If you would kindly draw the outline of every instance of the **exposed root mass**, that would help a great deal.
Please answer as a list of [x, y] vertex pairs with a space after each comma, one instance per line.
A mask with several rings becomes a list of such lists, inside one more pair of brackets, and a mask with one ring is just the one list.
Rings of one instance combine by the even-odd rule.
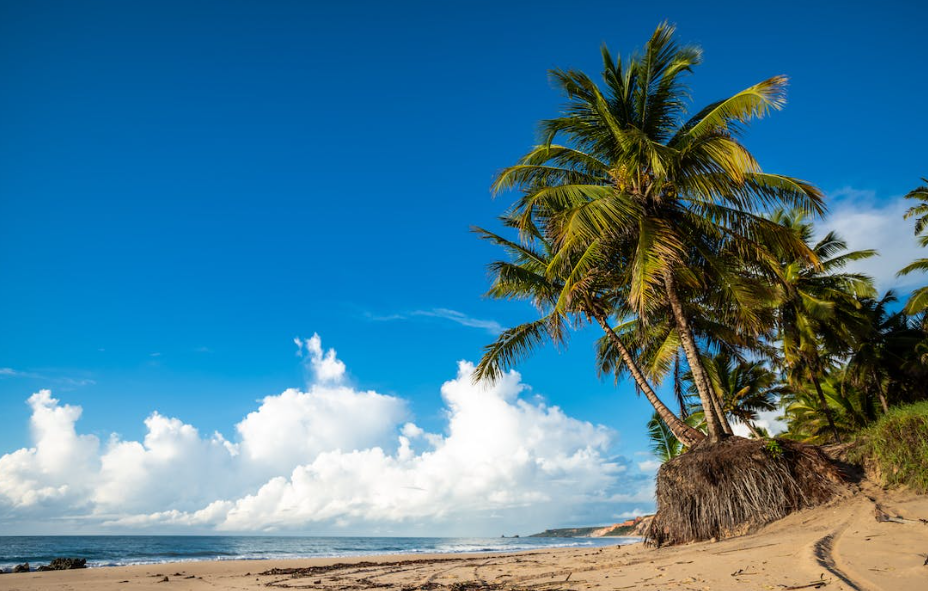
[[818, 448], [785, 440], [753, 440], [735, 437], [716, 444], [704, 444], [664, 464], [658, 472], [656, 493], [658, 510], [647, 534], [647, 541], [658, 546], [729, 537], [745, 533], [755, 527], [784, 517], [792, 512], [829, 501], [841, 488], [842, 479], [838, 470]]

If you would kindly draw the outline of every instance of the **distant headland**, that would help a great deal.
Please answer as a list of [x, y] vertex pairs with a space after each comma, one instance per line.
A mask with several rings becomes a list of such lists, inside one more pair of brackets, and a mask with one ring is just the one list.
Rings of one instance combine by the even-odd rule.
[[593, 537], [613, 537], [644, 536], [646, 530], [651, 521], [653, 515], [646, 515], [633, 518], [620, 523], [603, 526], [580, 527], [572, 528], [548, 529], [539, 533], [533, 534], [527, 537], [562, 538]]

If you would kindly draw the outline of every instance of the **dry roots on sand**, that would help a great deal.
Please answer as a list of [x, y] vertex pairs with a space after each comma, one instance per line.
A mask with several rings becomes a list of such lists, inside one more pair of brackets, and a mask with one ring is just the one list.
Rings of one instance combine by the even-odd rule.
[[786, 440], [764, 440], [733, 437], [715, 444], [703, 444], [663, 464], [657, 475], [657, 512], [647, 533], [647, 541], [657, 546], [728, 537], [745, 533], [752, 528], [784, 517], [790, 513], [828, 501], [840, 490], [842, 479], [838, 470], [818, 448]]

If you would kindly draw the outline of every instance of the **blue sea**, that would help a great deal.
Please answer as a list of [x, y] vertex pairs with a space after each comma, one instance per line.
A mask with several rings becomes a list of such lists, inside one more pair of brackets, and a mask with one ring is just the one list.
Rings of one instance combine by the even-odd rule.
[[638, 542], [638, 538], [462, 538], [386, 537], [277, 537], [255, 536], [0, 536], [0, 568], [8, 570], [18, 563], [29, 562], [33, 568], [49, 562], [56, 557], [71, 557], [86, 558], [88, 567], [96, 567], [175, 562], [248, 559], [252, 560], [355, 556], [387, 554], [454, 553], [477, 552], [511, 552], [554, 547], [598, 547]]

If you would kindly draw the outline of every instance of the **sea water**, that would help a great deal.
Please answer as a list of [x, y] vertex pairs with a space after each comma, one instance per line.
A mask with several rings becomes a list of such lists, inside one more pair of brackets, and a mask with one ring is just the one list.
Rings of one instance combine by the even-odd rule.
[[194, 561], [281, 559], [320, 557], [341, 557], [388, 554], [454, 553], [475, 552], [510, 552], [557, 547], [598, 547], [638, 542], [639, 538], [608, 537], [602, 538], [436, 538], [414, 537], [314, 537], [230, 536], [0, 536], [0, 568], [8, 570], [17, 564], [28, 562], [34, 568], [58, 557], [86, 558], [88, 567], [95, 567]]

